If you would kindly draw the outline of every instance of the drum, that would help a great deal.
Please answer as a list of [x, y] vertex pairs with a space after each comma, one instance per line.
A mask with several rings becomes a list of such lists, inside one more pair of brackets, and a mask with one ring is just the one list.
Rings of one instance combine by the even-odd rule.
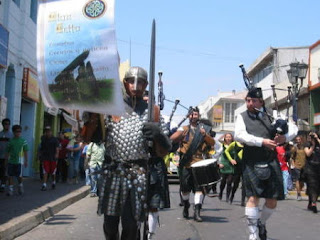
[[193, 164], [191, 166], [195, 182], [195, 184], [201, 187], [209, 186], [215, 184], [220, 181], [220, 175], [217, 164], [217, 159], [206, 159], [201, 161], [200, 161]]

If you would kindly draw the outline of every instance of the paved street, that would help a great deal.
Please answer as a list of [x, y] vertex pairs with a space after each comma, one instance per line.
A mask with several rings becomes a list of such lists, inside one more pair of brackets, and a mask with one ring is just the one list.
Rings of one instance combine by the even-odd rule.
[[[206, 198], [202, 214], [204, 222], [198, 224], [192, 220], [185, 220], [181, 218], [181, 214], [182, 208], [178, 206], [179, 201], [178, 194], [178, 185], [170, 185], [171, 195], [171, 209], [162, 211], [160, 215], [160, 221], [161, 227], [157, 231], [156, 239], [200, 240], [219, 239], [232, 240], [230, 239], [238, 240], [247, 239], [246, 226], [244, 215], [244, 208], [240, 206], [239, 195], [236, 196], [234, 205], [230, 205], [224, 201], [220, 201], [216, 198], [212, 199]], [[34, 229], [18, 238], [18, 240], [55, 239], [104, 239], [102, 229], [103, 218], [96, 215], [97, 198], [91, 198], [88, 196], [63, 210]], [[296, 201], [293, 195], [290, 199], [280, 202], [276, 211], [268, 223], [269, 239], [274, 240], [290, 240], [295, 239], [318, 240], [320, 233], [320, 214], [314, 214], [306, 210], [307, 201], [305, 197], [301, 202]], [[190, 211], [191, 215], [194, 211]]]

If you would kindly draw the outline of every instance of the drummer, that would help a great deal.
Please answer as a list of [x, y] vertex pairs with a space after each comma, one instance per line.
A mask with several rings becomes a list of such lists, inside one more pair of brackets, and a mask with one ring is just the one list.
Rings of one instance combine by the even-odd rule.
[[194, 216], [194, 220], [198, 222], [202, 222], [202, 218], [200, 216], [200, 210], [202, 206], [202, 202], [204, 197], [204, 194], [201, 187], [195, 186], [194, 177], [190, 166], [194, 163], [202, 160], [207, 157], [205, 156], [209, 145], [214, 147], [215, 141], [211, 135], [211, 126], [208, 125], [208, 121], [204, 124], [199, 124], [199, 109], [197, 108], [193, 108], [189, 116], [189, 125], [180, 128], [170, 137], [174, 144], [175, 143], [180, 142], [180, 162], [179, 167], [180, 173], [180, 183], [181, 195], [183, 200], [184, 206], [183, 213], [183, 217], [187, 219], [189, 218], [189, 209], [190, 205], [189, 201], [191, 190], [194, 194], [194, 203], [195, 207]]

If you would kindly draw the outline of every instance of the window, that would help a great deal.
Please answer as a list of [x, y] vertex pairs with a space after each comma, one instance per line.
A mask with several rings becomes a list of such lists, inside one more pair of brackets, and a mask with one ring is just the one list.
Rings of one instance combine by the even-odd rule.
[[34, 22], [36, 23], [37, 21], [37, 7], [38, 5], [37, 0], [31, 0], [30, 11], [30, 17], [33, 21]]
[[13, 0], [14, 3], [19, 7], [20, 7], [20, 0]]
[[225, 116], [225, 122], [228, 123], [234, 123], [235, 119], [235, 111], [237, 107], [237, 103], [225, 103], [225, 112], [224, 110]]
[[230, 103], [225, 103], [225, 122], [230, 122]]

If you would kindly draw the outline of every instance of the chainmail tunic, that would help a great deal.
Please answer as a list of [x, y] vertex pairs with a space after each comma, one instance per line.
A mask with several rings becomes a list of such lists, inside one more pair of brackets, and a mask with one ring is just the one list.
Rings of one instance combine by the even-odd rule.
[[[130, 192], [130, 197], [132, 208], [132, 213], [137, 221], [141, 221], [144, 217], [144, 213], [147, 207], [146, 201], [147, 199], [146, 193], [147, 180], [146, 182], [147, 172], [147, 162], [150, 157], [147, 145], [142, 132], [143, 125], [147, 120], [147, 109], [140, 114], [136, 112], [128, 113], [117, 122], [111, 120], [107, 124], [106, 152], [110, 161], [105, 160], [103, 167], [104, 170], [102, 180], [101, 194], [99, 199], [98, 214], [104, 214], [112, 216], [121, 216], [122, 211], [126, 200]], [[168, 131], [162, 118], [161, 120], [161, 128], [164, 134], [168, 134]]]

